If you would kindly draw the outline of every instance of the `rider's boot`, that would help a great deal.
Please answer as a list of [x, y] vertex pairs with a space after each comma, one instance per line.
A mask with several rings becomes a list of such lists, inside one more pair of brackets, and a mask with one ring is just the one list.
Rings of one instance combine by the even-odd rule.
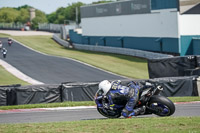
[[146, 109], [146, 107], [144, 106], [139, 108], [132, 110], [134, 111], [129, 111], [125, 109], [123, 109], [122, 114], [125, 118], [131, 118], [132, 116], [136, 116], [140, 114], [144, 114]]

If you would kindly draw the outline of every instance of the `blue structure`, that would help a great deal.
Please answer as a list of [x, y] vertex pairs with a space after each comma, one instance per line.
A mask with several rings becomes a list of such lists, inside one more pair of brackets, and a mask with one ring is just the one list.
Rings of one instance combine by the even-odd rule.
[[[195, 26], [192, 19], [198, 18], [197, 20], [200, 24], [200, 15], [192, 16], [185, 15], [180, 15], [179, 8], [179, 0], [136, 0], [134, 1], [123, 1], [104, 4], [85, 6], [81, 7], [82, 26], [83, 34], [79, 34], [72, 30], [70, 32], [70, 38], [73, 43], [92, 45], [106, 46], [128, 48], [132, 49], [136, 49], [148, 51], [152, 51], [164, 53], [169, 53], [183, 56], [195, 54], [196, 55], [200, 55], [200, 46], [198, 37], [200, 37], [200, 31], [193, 34], [192, 32], [184, 29], [186, 22], [185, 20], [190, 21], [191, 26]], [[189, 16], [193, 18], [188, 20]], [[181, 28], [179, 24], [183, 26]]]

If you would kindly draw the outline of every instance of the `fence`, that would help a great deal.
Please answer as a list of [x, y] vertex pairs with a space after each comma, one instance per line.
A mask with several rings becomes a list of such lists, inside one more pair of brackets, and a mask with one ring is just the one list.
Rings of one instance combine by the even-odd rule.
[[65, 47], [69, 47], [69, 43], [68, 42], [61, 39], [60, 38], [60, 34], [54, 34], [53, 37], [53, 39], [61, 45]]
[[63, 25], [64, 26], [63, 24], [52, 24], [42, 23], [44, 24], [40, 23], [39, 22], [38, 29], [38, 30], [43, 31], [47, 31], [51, 32], [60, 33], [60, 31]]
[[24, 26], [24, 25], [20, 23], [0, 23], [0, 29], [9, 30], [20, 30], [25, 27]]
[[[99, 82], [83, 83], [78, 83], [74, 82], [76, 83], [64, 83], [56, 85], [39, 85], [21, 86], [17, 85], [13, 86], [0, 86], [0, 106], [11, 105], [33, 104], [40, 103], [52, 103], [56, 102], [75, 101], [92, 101], [94, 100], [94, 96], [97, 90], [98, 90], [98, 86]], [[161, 93], [161, 95], [169, 97], [170, 96], [199, 96], [199, 81], [194, 77], [169, 77], [167, 78], [160, 78], [148, 80], [133, 80], [140, 84], [140, 87], [144, 85], [146, 81], [155, 84], [162, 84], [162, 85], [164, 89]], [[126, 85], [132, 80], [124, 80], [123, 82], [122, 80], [122, 85]]]

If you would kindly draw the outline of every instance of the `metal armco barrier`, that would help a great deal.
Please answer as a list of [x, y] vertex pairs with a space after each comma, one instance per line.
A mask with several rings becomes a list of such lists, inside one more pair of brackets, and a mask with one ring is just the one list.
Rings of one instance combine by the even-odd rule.
[[[73, 44], [73, 46], [75, 49], [84, 50], [95, 51], [102, 52], [113, 53], [127, 55], [139, 57], [149, 59], [154, 59], [167, 58], [172, 57], [174, 56], [170, 55], [158, 53], [151, 52], [139, 50], [124, 48], [113, 47], [103, 46], [99, 46], [78, 44]], [[53, 39], [59, 43], [59, 44], [64, 46], [65, 47], [69, 47], [69, 43], [68, 42], [61, 39], [60, 38], [58, 34], [54, 34], [53, 37]]]

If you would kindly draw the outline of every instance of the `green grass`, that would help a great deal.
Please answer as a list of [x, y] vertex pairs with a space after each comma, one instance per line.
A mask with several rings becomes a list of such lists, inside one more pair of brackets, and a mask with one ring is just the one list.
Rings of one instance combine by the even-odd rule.
[[37, 123], [15, 124], [0, 124], [0, 132], [3, 133], [26, 133], [24, 132], [33, 133], [62, 133], [60, 132], [67, 133], [139, 133], [143, 132], [154, 133], [199, 133], [200, 131], [200, 117], [180, 117], [176, 118], [172, 117], [155, 117], [151, 118], [144, 118], [122, 119], [106, 119], [88, 120], [69, 122], [61, 122], [41, 123]]
[[0, 33], [0, 37], [5, 38], [9, 38], [11, 36], [7, 34]]
[[10, 73], [8, 72], [0, 65], [0, 85], [4, 85], [19, 84], [24, 85], [28, 85], [30, 84], [24, 81], [19, 79]]
[[189, 102], [196, 101], [200, 101], [200, 97], [196, 96], [197, 97], [193, 96], [188, 97], [190, 96], [187, 97], [186, 96], [182, 97], [170, 97], [168, 98], [174, 102]]
[[[81, 106], [94, 106], [96, 105], [94, 101], [82, 101], [80, 102], [70, 102], [54, 103], [49, 103], [33, 104], [18, 105], [6, 106], [0, 106], [0, 110], [18, 109], [23, 109], [38, 108], [45, 108], [60, 107], [66, 107]], [[187, 102], [196, 101], [200, 101], [200, 97], [170, 97], [168, 98], [174, 102]]]
[[79, 101], [77, 102], [70, 102], [54, 103], [49, 103], [33, 104], [18, 105], [6, 106], [0, 106], [0, 110], [4, 110], [15, 109], [24, 109], [39, 108], [45, 108], [60, 107], [67, 107], [82, 106], [94, 106], [95, 104], [95, 102], [93, 101]]

